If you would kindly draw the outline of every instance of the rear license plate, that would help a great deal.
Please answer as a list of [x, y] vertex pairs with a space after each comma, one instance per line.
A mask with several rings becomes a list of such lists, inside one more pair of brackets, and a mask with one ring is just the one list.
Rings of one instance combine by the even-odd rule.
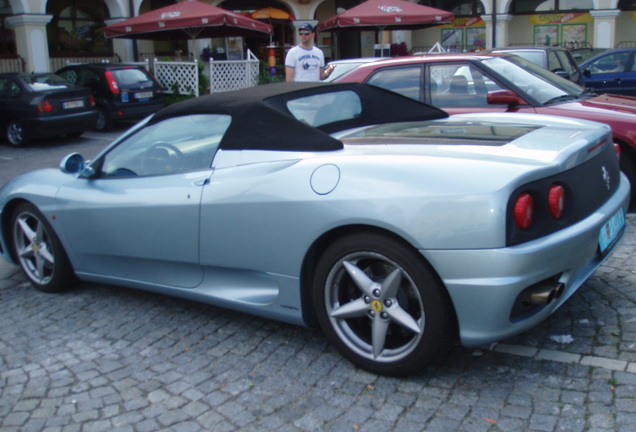
[[151, 92], [140, 92], [135, 94], [136, 99], [149, 99], [153, 97], [153, 93]]
[[599, 242], [600, 252], [603, 253], [607, 250], [609, 246], [613, 244], [616, 239], [625, 226], [625, 218], [624, 213], [622, 208], [611, 217], [609, 221], [604, 224], [599, 233]]
[[74, 101], [70, 101], [64, 102], [62, 103], [62, 107], [65, 109], [70, 109], [84, 107], [84, 101], [82, 100], [78, 100]]

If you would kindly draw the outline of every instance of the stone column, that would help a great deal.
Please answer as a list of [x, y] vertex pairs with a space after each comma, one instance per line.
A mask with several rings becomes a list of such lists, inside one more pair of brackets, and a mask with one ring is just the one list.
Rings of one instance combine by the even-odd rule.
[[50, 62], [46, 26], [52, 19], [53, 15], [35, 14], [22, 14], [8, 17], [5, 21], [10, 28], [14, 29], [16, 40], [16, 44], [17, 52], [22, 56], [26, 63], [25, 72], [50, 72]]
[[[132, 39], [120, 38], [112, 38], [113, 48], [113, 52], [120, 58], [122, 62], [131, 62], [138, 61], [136, 50], [137, 52], [137, 41]], [[110, 19], [105, 21], [105, 25], [110, 25], [118, 23], [129, 18], [117, 18], [115, 19]]]
[[489, 14], [480, 16], [486, 23], [486, 48], [488, 49], [507, 46], [509, 42], [509, 33], [508, 29], [509, 23], [512, 20], [513, 16], [508, 14], [497, 14], [495, 26], [496, 34], [496, 41], [493, 41], [492, 33], [493, 23], [493, 16]]
[[590, 13], [593, 18], [594, 35], [593, 40], [593, 47], [604, 48], [614, 48], [617, 42], [616, 39], [616, 20], [622, 11], [619, 10], [590, 10]]

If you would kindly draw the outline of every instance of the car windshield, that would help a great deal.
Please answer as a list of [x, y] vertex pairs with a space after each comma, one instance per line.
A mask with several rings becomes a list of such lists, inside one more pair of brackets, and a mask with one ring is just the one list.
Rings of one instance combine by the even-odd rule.
[[543, 59], [545, 55], [542, 51], [506, 51], [526, 59], [531, 62], [540, 66], [544, 64]]
[[327, 78], [323, 81], [329, 82], [333, 81], [337, 78], [343, 75], [353, 69], [357, 67], [364, 62], [356, 63], [338, 63], [334, 63], [335, 68], [332, 74]]
[[44, 75], [31, 75], [23, 78], [24, 82], [28, 85], [30, 89], [36, 92], [67, 88], [73, 85], [61, 77], [53, 74], [46, 74]]
[[542, 104], [553, 101], [579, 97], [583, 94], [585, 90], [576, 84], [534, 64], [526, 59], [516, 56], [504, 57], [489, 58], [482, 61], [483, 66], [490, 70], [501, 79], [510, 82], [512, 86], [517, 88], [520, 92]]

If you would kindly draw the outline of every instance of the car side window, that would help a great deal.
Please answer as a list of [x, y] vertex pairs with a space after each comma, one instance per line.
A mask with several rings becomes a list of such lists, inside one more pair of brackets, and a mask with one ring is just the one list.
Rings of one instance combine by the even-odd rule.
[[366, 82], [369, 84], [389, 90], [393, 91], [415, 100], [421, 101], [423, 96], [422, 87], [422, 66], [412, 67], [389, 68], [376, 71]]
[[76, 84], [78, 81], [78, 75], [77, 71], [73, 69], [68, 69], [70, 70], [66, 70], [59, 73], [60, 76], [70, 82]]
[[4, 98], [8, 96], [8, 88], [9, 90], [8, 80], [6, 79], [0, 78], [0, 98]]
[[629, 53], [618, 53], [607, 55], [590, 64], [589, 68], [588, 68], [591, 74], [611, 73], [624, 72], [629, 58]]
[[553, 72], [559, 71], [563, 71], [564, 69], [558, 57], [556, 52], [552, 51], [548, 51], [547, 54], [548, 65], [547, 69]]
[[485, 75], [478, 69], [468, 64], [455, 64], [432, 65], [429, 70], [429, 85], [430, 103], [435, 106], [444, 107], [479, 107], [487, 105], [487, 95], [489, 91], [500, 90], [501, 87]]
[[82, 74], [81, 83], [81, 84], [92, 88], [93, 87], [100, 83], [100, 75], [97, 73], [91, 70], [85, 69]]
[[0, 97], [7, 98], [15, 97], [21, 95], [21, 90], [17, 83], [10, 79], [4, 79], [0, 78]]
[[570, 80], [576, 82], [579, 80], [579, 74], [580, 72], [577, 65], [575, 61], [571, 55], [568, 51], [557, 51], [556, 55], [560, 62], [560, 66], [568, 75]]
[[166, 119], [146, 126], [120, 143], [106, 154], [101, 161], [101, 177], [129, 177], [165, 175], [197, 171], [210, 169], [214, 156], [225, 133], [231, 122], [231, 116], [223, 114], [195, 114]]
[[295, 99], [287, 102], [287, 107], [291, 114], [297, 119], [316, 127], [335, 122], [353, 119], [361, 116], [362, 106], [359, 97], [355, 92], [349, 91], [339, 91]]

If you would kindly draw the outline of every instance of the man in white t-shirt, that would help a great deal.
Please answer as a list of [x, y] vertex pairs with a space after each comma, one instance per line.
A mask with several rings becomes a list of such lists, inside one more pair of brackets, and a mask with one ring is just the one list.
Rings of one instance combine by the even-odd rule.
[[286, 57], [285, 62], [285, 77], [287, 82], [294, 81], [318, 81], [326, 79], [333, 72], [333, 67], [325, 68], [324, 54], [318, 47], [314, 46], [315, 30], [311, 24], [305, 23], [299, 27], [300, 44], [291, 48]]

